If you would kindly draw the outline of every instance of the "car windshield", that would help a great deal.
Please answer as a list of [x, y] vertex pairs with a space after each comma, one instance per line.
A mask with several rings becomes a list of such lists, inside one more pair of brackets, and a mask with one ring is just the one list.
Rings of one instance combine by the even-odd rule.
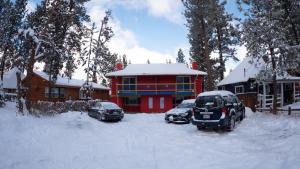
[[120, 107], [114, 103], [108, 102], [102, 102], [101, 105], [102, 105], [104, 109], [120, 109]]
[[101, 102], [96, 102], [94, 105], [94, 107], [101, 107]]
[[181, 104], [180, 104], [176, 107], [179, 108], [193, 108], [194, 104], [195, 103], [183, 103]]
[[219, 97], [221, 96], [202, 96], [198, 98], [196, 102], [196, 106], [199, 107], [212, 108], [221, 106], [222, 102], [221, 98]]

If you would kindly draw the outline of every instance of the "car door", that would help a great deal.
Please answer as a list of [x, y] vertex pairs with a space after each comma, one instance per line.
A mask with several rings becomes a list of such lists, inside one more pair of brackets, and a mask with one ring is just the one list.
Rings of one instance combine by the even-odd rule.
[[239, 97], [234, 96], [234, 99], [236, 104], [235, 109], [236, 109], [237, 117], [240, 117], [242, 114], [242, 104], [243, 106], [242, 102], [237, 98]]

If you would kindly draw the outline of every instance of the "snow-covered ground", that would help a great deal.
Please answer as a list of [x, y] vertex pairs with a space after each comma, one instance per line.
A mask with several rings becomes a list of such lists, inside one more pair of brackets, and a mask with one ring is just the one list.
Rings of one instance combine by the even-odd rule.
[[211, 168], [216, 169], [222, 168], [235, 169], [298, 169], [300, 165], [300, 117], [278, 116], [259, 113], [254, 114], [247, 108], [247, 117], [233, 132], [199, 131], [192, 125], [181, 125], [165, 124], [164, 119], [164, 114], [126, 114], [124, 120], [118, 123], [104, 123], [88, 117], [86, 113], [71, 112], [51, 117], [36, 118], [29, 116], [16, 116], [14, 105], [8, 104], [5, 109], [0, 109], [0, 169], [101, 169], [207, 169]]

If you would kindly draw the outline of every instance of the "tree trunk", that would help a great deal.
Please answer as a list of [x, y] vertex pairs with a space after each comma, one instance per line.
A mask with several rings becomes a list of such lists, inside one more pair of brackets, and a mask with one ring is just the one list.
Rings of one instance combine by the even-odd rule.
[[217, 27], [217, 34], [218, 42], [217, 40], [218, 45], [219, 55], [219, 60], [221, 69], [220, 74], [220, 80], [223, 80], [224, 79], [225, 65], [223, 57], [222, 49], [221, 40], [221, 31], [219, 27]]
[[208, 38], [206, 34], [206, 29], [205, 22], [203, 17], [201, 17], [201, 24], [204, 35], [204, 48], [205, 46], [204, 52], [204, 56], [206, 64], [207, 74], [207, 90], [210, 91], [214, 89], [213, 80], [213, 78], [211, 62], [209, 54], [209, 45]]
[[17, 84], [17, 92], [18, 108], [18, 112], [23, 115], [24, 115], [23, 108], [22, 96], [21, 81], [21, 74], [19, 70], [16, 72]]
[[1, 59], [0, 68], [0, 83], [1, 81], [0, 88], [1, 86], [0, 90], [3, 90], [3, 81], [5, 68], [5, 64], [7, 53], [7, 49], [5, 46], [4, 51], [4, 52]]
[[97, 75], [96, 71], [93, 71], [92, 80], [92, 82], [97, 83]]
[[[26, 100], [25, 102], [27, 110], [31, 113], [31, 104], [32, 106], [31, 101], [31, 94], [34, 94], [30, 92], [34, 91], [32, 89], [32, 83], [33, 71], [35, 60], [35, 52], [32, 52], [29, 59], [27, 70], [27, 76], [26, 78], [28, 82], [26, 91], [25, 100]], [[32, 47], [32, 51], [35, 51], [36, 44], [35, 46], [33, 43]]]
[[277, 81], [276, 66], [275, 56], [274, 52], [274, 48], [271, 47], [270, 50], [271, 57], [272, 69], [272, 76], [273, 92], [273, 113], [276, 114], [277, 114]]

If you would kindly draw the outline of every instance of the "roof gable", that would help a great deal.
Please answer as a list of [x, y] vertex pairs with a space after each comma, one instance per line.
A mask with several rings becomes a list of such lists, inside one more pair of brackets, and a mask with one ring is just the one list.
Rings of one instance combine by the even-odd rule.
[[221, 81], [216, 85], [218, 86], [236, 83], [241, 82], [245, 82], [252, 78], [255, 78], [264, 65], [262, 60], [257, 61], [259, 62], [253, 60], [251, 57], [245, 57], [241, 63], [234, 69], [230, 72], [228, 76], [227, 76]]

